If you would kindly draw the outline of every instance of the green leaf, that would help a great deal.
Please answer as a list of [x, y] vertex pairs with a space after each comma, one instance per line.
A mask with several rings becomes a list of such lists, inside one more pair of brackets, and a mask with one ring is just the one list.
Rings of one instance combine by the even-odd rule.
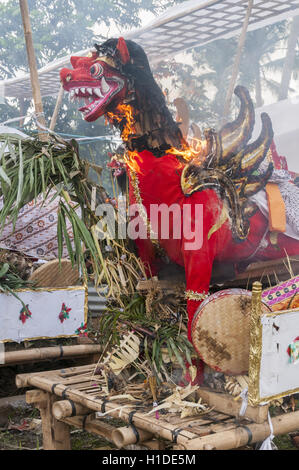
[[33, 157], [30, 161], [29, 167], [30, 181], [30, 191], [32, 191], [34, 186], [34, 175], [33, 170], [34, 164], [34, 160]]
[[183, 359], [172, 338], [169, 338], [169, 343], [171, 347], [171, 348], [175, 355], [179, 363], [185, 372], [186, 368], [186, 367]]
[[18, 189], [16, 202], [16, 206], [18, 207], [21, 201], [23, 189], [23, 182], [24, 176], [23, 169], [24, 171], [23, 162], [23, 157], [22, 144], [20, 139], [19, 142], [19, 168], [18, 177], [19, 175], [18, 184]]
[[8, 263], [4, 263], [0, 270], [0, 278], [1, 278], [8, 272], [9, 268], [10, 267]]
[[10, 179], [5, 172], [1, 166], [0, 169], [0, 178], [4, 180], [6, 184], [7, 183], [10, 187], [11, 185], [11, 181]]
[[62, 216], [61, 209], [59, 209], [58, 213], [57, 230], [58, 248], [58, 257], [60, 261], [61, 261], [63, 250], [63, 240], [62, 221]]
[[[15, 164], [17, 161], [17, 157], [15, 151], [15, 149], [10, 140], [8, 138], [7, 143], [9, 150], [9, 152], [10, 156], [14, 162]], [[3, 157], [0, 157], [0, 161], [1, 159]]]
[[63, 232], [64, 237], [68, 251], [70, 258], [71, 262], [73, 267], [75, 262], [74, 256], [74, 253], [72, 247], [72, 246], [69, 235], [67, 231], [67, 228], [65, 219], [65, 215], [62, 211], [61, 214], [61, 224]]
[[40, 157], [38, 160], [40, 168], [40, 175], [42, 183], [42, 190], [44, 197], [46, 193], [46, 189], [45, 172], [45, 168], [44, 161], [43, 157]]

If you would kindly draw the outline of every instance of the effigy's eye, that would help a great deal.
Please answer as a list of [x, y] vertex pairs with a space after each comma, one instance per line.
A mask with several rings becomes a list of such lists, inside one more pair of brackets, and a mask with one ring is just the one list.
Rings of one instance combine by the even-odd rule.
[[100, 64], [96, 63], [97, 64], [93, 64], [90, 68], [90, 73], [92, 77], [96, 78], [100, 77], [103, 73], [103, 68]]

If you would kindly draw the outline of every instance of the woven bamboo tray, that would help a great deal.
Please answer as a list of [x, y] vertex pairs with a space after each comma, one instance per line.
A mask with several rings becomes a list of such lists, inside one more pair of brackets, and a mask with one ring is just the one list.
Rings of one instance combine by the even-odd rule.
[[73, 286], [77, 284], [79, 280], [79, 273], [77, 268], [73, 268], [70, 260], [62, 259], [61, 263], [57, 260], [50, 261], [44, 264], [35, 270], [31, 276], [29, 280], [30, 281], [34, 282], [36, 287], [66, 287]]
[[[227, 375], [243, 375], [248, 371], [249, 361], [249, 353], [250, 335], [249, 326], [251, 310], [251, 292], [243, 289], [227, 289], [214, 293], [202, 302], [193, 319], [192, 324], [192, 341], [197, 352], [204, 362], [217, 371], [223, 372]], [[270, 307], [262, 302], [262, 313], [271, 311]]]

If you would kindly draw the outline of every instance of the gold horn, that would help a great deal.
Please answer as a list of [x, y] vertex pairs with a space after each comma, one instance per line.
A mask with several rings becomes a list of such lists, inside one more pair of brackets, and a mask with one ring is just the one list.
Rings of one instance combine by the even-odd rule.
[[240, 100], [241, 104], [239, 114], [235, 121], [224, 125], [219, 132], [222, 143], [222, 164], [224, 160], [228, 160], [241, 150], [246, 144], [251, 137], [255, 121], [254, 109], [253, 104], [247, 89], [241, 86], [237, 86], [234, 92]]
[[273, 138], [273, 132], [271, 120], [269, 116], [265, 113], [261, 114], [262, 125], [262, 129], [259, 137], [252, 143], [246, 146], [242, 157], [240, 161], [238, 172], [240, 177], [253, 172], [259, 166], [266, 156], [272, 142]]

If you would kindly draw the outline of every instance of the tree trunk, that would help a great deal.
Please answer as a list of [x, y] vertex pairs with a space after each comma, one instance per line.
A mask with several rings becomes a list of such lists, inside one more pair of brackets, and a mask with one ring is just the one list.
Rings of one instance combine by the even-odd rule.
[[297, 39], [299, 34], [299, 16], [297, 16], [293, 19], [287, 45], [287, 51], [284, 63], [281, 81], [279, 93], [279, 100], [287, 99], [288, 95], [289, 86], [292, 74], [292, 72], [295, 60]]
[[259, 62], [256, 66], [256, 70], [255, 75], [256, 75], [255, 84], [255, 93], [256, 103], [256, 107], [260, 107], [263, 105], [262, 92], [261, 80], [260, 73], [260, 65]]

